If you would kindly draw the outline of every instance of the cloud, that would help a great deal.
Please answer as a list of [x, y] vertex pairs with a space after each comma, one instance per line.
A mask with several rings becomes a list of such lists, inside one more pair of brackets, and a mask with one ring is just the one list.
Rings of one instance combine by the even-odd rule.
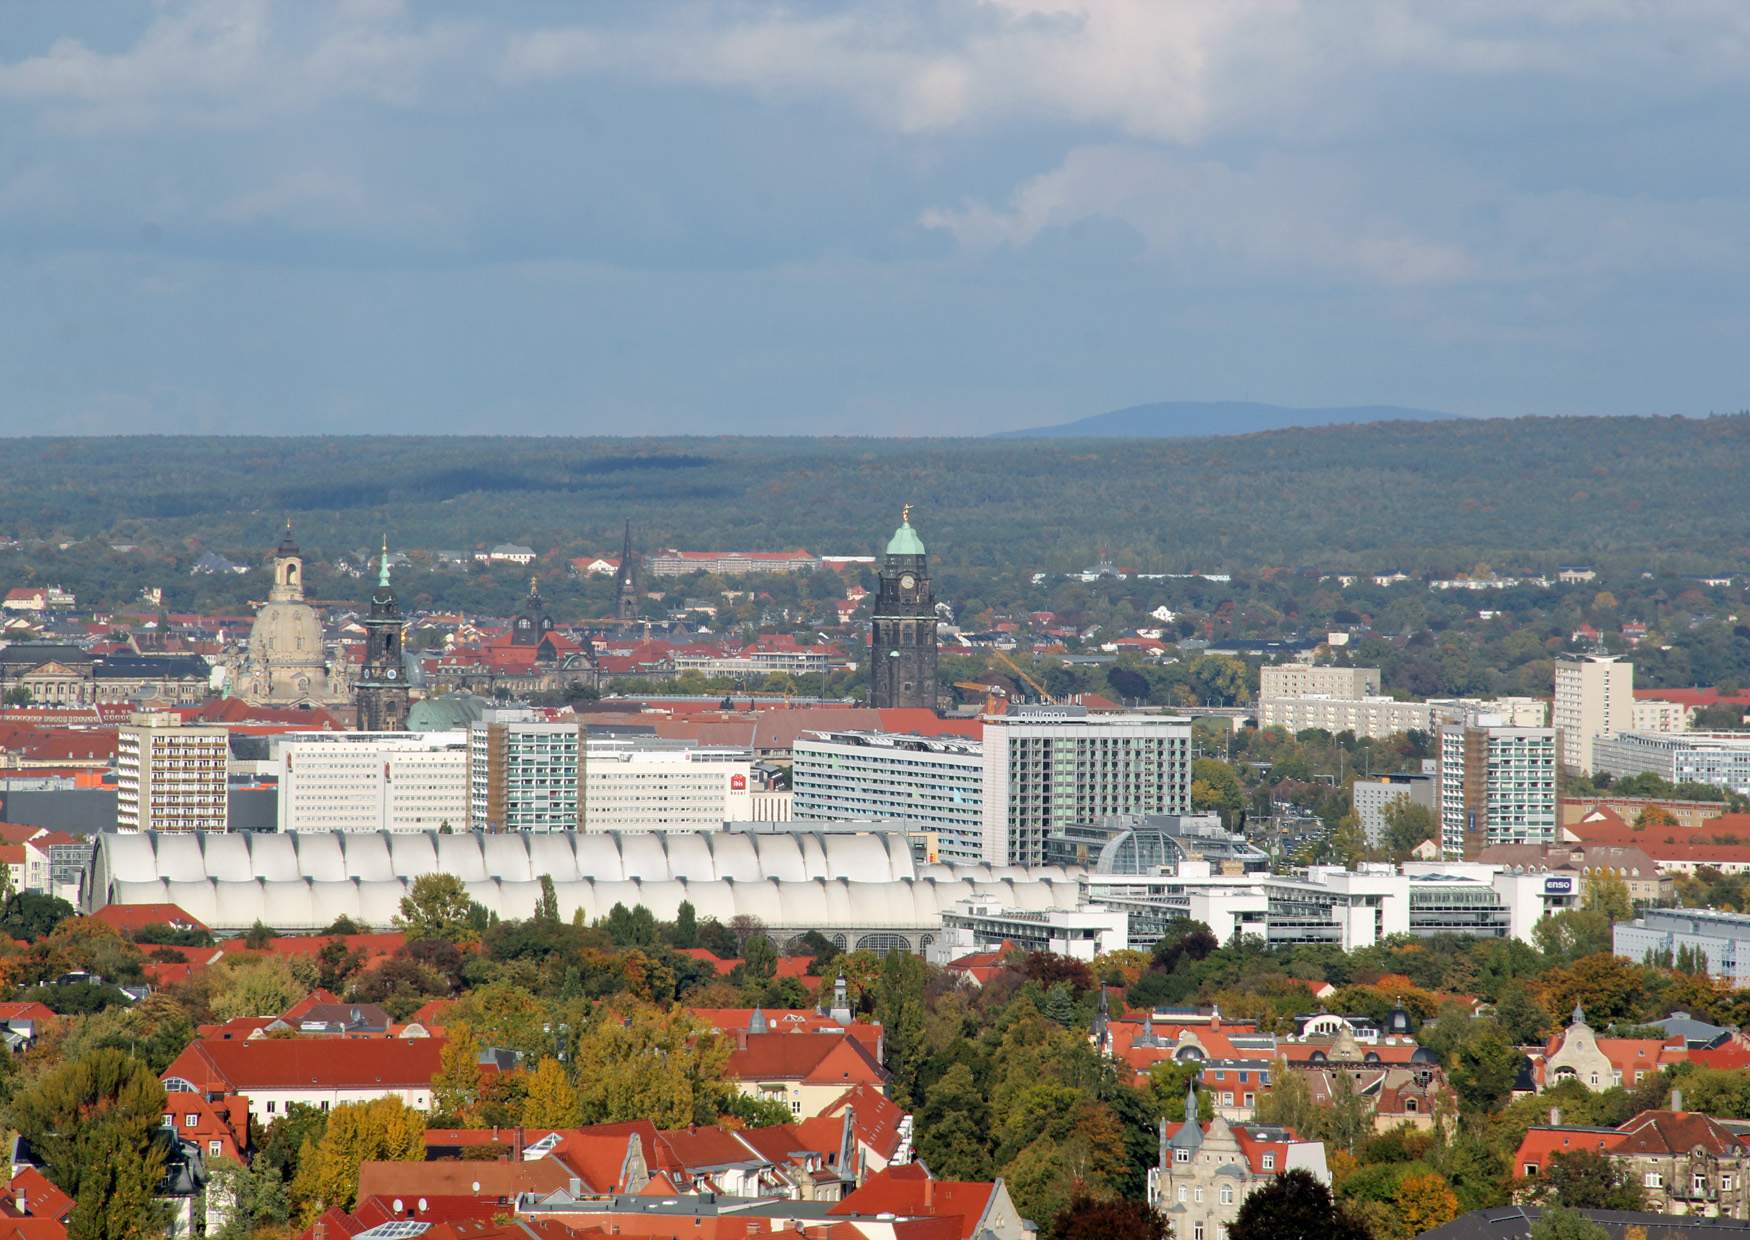
[[1021, 247], [1045, 233], [1097, 218], [1121, 222], [1135, 231], [1154, 260], [1168, 262], [1183, 276], [1202, 283], [1236, 268], [1253, 279], [1289, 276], [1396, 285], [1443, 284], [1470, 278], [1477, 265], [1460, 244], [1424, 236], [1366, 193], [1353, 177], [1323, 161], [1271, 156], [1247, 168], [1136, 146], [1101, 146], [1076, 149], [1057, 168], [1020, 186], [1005, 209], [973, 202], [957, 208], [926, 210], [920, 219], [923, 226], [948, 232], [967, 248]]
[[305, 111], [336, 99], [357, 98], [404, 106], [416, 99], [424, 76], [436, 65], [463, 55], [474, 33], [472, 26], [450, 23], [415, 24], [396, 0], [335, 0], [303, 6], [275, 5], [269, 0], [196, 0], [161, 6], [132, 44], [115, 52], [96, 50], [90, 43], [71, 37], [56, 38], [44, 52], [0, 66], [0, 97], [37, 107], [48, 124], [81, 133], [172, 128], [245, 128], [269, 116]]

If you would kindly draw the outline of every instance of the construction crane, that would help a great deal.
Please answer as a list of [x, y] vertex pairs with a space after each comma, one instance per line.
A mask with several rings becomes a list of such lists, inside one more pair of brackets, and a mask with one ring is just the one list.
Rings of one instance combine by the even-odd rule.
[[1055, 704], [1055, 701], [1042, 685], [1024, 670], [1002, 650], [993, 650], [992, 653], [997, 661], [1014, 673], [1026, 686], [1030, 688], [1041, 702], [1047, 704]]
[[984, 702], [983, 713], [987, 715], [998, 715], [1006, 713], [1009, 701], [1009, 693], [1000, 685], [966, 681], [954, 682], [953, 687], [964, 692], [981, 696]]

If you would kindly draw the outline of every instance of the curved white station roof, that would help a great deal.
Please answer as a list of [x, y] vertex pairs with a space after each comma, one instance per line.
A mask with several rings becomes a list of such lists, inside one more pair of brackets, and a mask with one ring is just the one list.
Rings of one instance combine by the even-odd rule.
[[615, 903], [646, 906], [657, 919], [671, 920], [688, 900], [701, 918], [751, 916], [773, 929], [927, 930], [940, 928], [942, 909], [975, 895], [1010, 908], [1034, 910], [1077, 907], [1078, 879], [1061, 867], [916, 866], [903, 836], [824, 833], [745, 834], [732, 832], [439, 834], [429, 833], [155, 833], [99, 835], [86, 890], [89, 905], [173, 902], [215, 930], [243, 929], [258, 921], [285, 930], [321, 929], [343, 915], [371, 926], [389, 926], [414, 878], [437, 871], [462, 878], [472, 898], [503, 918], [527, 918], [538, 900], [540, 876], [551, 876], [562, 918], [581, 908], [586, 919], [605, 915]]

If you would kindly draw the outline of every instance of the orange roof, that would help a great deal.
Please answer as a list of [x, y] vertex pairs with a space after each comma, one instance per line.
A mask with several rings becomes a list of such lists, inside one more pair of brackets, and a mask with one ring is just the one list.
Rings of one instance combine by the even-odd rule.
[[747, 1045], [732, 1052], [726, 1067], [726, 1075], [737, 1080], [797, 1080], [807, 1084], [884, 1085], [888, 1074], [852, 1035], [822, 1033], [810, 1036], [770, 1033], [747, 1035]]
[[365, 1161], [359, 1167], [359, 1197], [464, 1197], [511, 1198], [523, 1192], [548, 1193], [568, 1186], [573, 1172], [551, 1157], [525, 1161], [439, 1160], [420, 1162], [390, 1161]]
[[848, 1090], [821, 1112], [822, 1117], [836, 1117], [846, 1106], [851, 1109], [853, 1130], [858, 1141], [886, 1160], [891, 1160], [899, 1148], [901, 1141], [900, 1127], [906, 1112], [871, 1085], [859, 1084]]
[[200, 1091], [249, 1093], [253, 1089], [428, 1087], [436, 1072], [443, 1043], [441, 1038], [397, 1039], [343, 1039], [260, 1038], [249, 1040], [200, 1039], [188, 1045], [161, 1076], [188, 1080]]
[[107, 904], [90, 914], [91, 918], [126, 934], [135, 933], [149, 925], [168, 925], [176, 928], [209, 929], [204, 924], [174, 903], [118, 904]]
[[8, 1185], [8, 1203], [16, 1203], [22, 1193], [26, 1213], [29, 1217], [64, 1221], [75, 1204], [72, 1198], [51, 1182], [35, 1167], [24, 1167], [17, 1172]]
[[832, 1207], [829, 1215], [892, 1215], [937, 1218], [959, 1218], [959, 1237], [971, 1238], [990, 1206], [995, 1187], [994, 1183], [933, 1180], [920, 1164], [911, 1163], [885, 1169], [868, 1177], [863, 1184]]
[[0, 1022], [23, 1021], [45, 1021], [55, 1019], [57, 1014], [44, 1004], [34, 1001], [0, 1001]]

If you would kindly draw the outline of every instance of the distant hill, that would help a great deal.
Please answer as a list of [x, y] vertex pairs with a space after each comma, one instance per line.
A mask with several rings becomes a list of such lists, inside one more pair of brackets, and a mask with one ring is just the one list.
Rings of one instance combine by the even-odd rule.
[[993, 438], [1174, 438], [1231, 435], [1286, 429], [1390, 421], [1430, 421], [1451, 419], [1458, 415], [1421, 409], [1391, 406], [1357, 406], [1301, 408], [1246, 402], [1175, 402], [1146, 403], [1058, 424], [1000, 432]]

